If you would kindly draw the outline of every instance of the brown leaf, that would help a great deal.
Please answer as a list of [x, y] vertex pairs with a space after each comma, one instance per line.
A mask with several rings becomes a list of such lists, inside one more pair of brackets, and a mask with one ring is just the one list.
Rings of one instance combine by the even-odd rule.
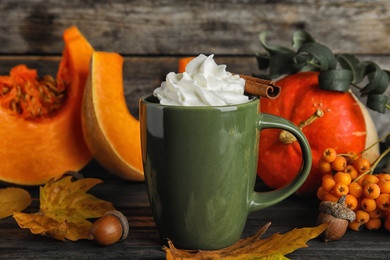
[[29, 214], [17, 213], [13, 215], [21, 228], [29, 228], [33, 234], [40, 234], [60, 240], [68, 239], [74, 241], [81, 239], [88, 239], [89, 235], [89, 231], [92, 223], [86, 219], [93, 218], [98, 218], [104, 215], [106, 211], [114, 210], [113, 205], [109, 202], [101, 200], [90, 194], [86, 193], [89, 189], [102, 182], [102, 180], [93, 178], [88, 178], [72, 181], [72, 176], [66, 176], [57, 181], [50, 181], [40, 189], [40, 212]]
[[254, 235], [245, 239], [241, 239], [233, 245], [224, 249], [204, 251], [194, 250], [183, 250], [175, 248], [172, 242], [168, 240], [168, 247], [163, 246], [163, 249], [166, 253], [166, 259], [172, 260], [179, 259], [197, 259], [201, 260], [210, 259], [229, 259], [233, 260], [246, 259], [287, 259], [284, 255], [292, 252], [300, 248], [307, 247], [306, 242], [311, 239], [316, 237], [322, 233], [327, 228], [328, 224], [323, 224], [316, 227], [296, 229], [290, 231], [285, 234], [281, 235], [277, 233], [268, 238], [260, 239], [270, 224], [269, 223], [263, 227]]
[[28, 191], [25, 190], [20, 188], [8, 187], [10, 188], [6, 188], [0, 189], [0, 219], [7, 217], [12, 215], [14, 211], [21, 211], [28, 207], [31, 203], [31, 197]]

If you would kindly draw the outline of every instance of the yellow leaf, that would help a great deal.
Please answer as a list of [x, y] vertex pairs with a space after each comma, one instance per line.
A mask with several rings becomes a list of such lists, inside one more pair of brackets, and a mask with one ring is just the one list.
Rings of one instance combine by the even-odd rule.
[[31, 197], [28, 191], [25, 190], [20, 188], [8, 187], [10, 188], [6, 188], [0, 189], [0, 219], [13, 215], [13, 211], [21, 211], [28, 207], [31, 203]]
[[67, 226], [65, 222], [58, 222], [53, 219], [46, 216], [40, 213], [35, 213], [31, 214], [19, 212], [15, 212], [13, 216], [16, 221], [21, 228], [29, 228], [32, 234], [39, 234], [51, 237], [60, 240], [64, 240], [67, 232]]
[[106, 211], [114, 210], [112, 203], [99, 199], [90, 194], [86, 193], [89, 189], [102, 182], [102, 180], [93, 178], [88, 178], [72, 181], [72, 176], [67, 176], [55, 181], [50, 181], [40, 188], [40, 212], [31, 214], [14, 214], [14, 218], [22, 228], [29, 228], [33, 234], [39, 234], [61, 240], [66, 239], [73, 241], [80, 239], [88, 239], [90, 228], [93, 224], [86, 219], [93, 218], [98, 218], [104, 215]]
[[68, 231], [66, 235], [67, 240], [76, 241], [79, 239], [89, 239], [89, 235], [92, 224], [90, 221], [84, 220], [79, 220], [81, 221], [68, 223]]
[[322, 233], [327, 228], [328, 224], [326, 223], [316, 227], [295, 229], [282, 235], [277, 233], [266, 239], [260, 239], [260, 238], [271, 223], [269, 223], [263, 227], [253, 236], [244, 239], [240, 239], [236, 244], [226, 248], [218, 250], [201, 251], [197, 250], [183, 250], [175, 248], [172, 242], [168, 241], [169, 247], [163, 247], [163, 249], [166, 253], [166, 260], [185, 259], [214, 259], [237, 260], [245, 259], [260, 260], [273, 259], [277, 260], [282, 259], [289, 259], [283, 256], [300, 248], [307, 247], [306, 242], [311, 239], [316, 237]]

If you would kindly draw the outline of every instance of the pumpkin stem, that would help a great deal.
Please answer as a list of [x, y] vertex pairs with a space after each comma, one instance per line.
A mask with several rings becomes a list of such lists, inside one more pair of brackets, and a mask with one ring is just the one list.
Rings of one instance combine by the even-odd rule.
[[[324, 112], [320, 109], [318, 108], [309, 118], [301, 122], [298, 126], [301, 130], [312, 123], [317, 119], [323, 116], [324, 114]], [[283, 143], [286, 144], [290, 144], [296, 141], [296, 138], [289, 132], [285, 130], [282, 130], [279, 136], [279, 140]]]

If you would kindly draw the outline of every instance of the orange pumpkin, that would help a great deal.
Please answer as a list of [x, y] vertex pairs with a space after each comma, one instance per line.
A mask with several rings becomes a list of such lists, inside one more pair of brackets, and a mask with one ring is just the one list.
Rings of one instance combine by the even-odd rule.
[[141, 152], [140, 129], [140, 124], [138, 120], [130, 114], [127, 108], [124, 93], [122, 69], [123, 71], [123, 59], [118, 53], [98, 52], [94, 52], [92, 57], [91, 66], [91, 72], [86, 84], [82, 114], [83, 129], [85, 138], [89, 148], [97, 162], [114, 174], [127, 180], [140, 181], [144, 180]]
[[[65, 46], [56, 79], [56, 83], [53, 82], [53, 78], [38, 79], [37, 71], [29, 69], [25, 65], [20, 65], [11, 70], [10, 76], [0, 76], [0, 88], [4, 89], [0, 99], [0, 120], [1, 124], [0, 133], [0, 157], [3, 161], [0, 165], [0, 180], [5, 182], [23, 185], [40, 185], [52, 178], [57, 178], [67, 171], [77, 171], [86, 165], [91, 160], [91, 155], [84, 141], [81, 125], [81, 106], [84, 86], [89, 70], [89, 63], [93, 48], [75, 26], [64, 30], [63, 38]], [[57, 90], [50, 90], [51, 86], [55, 86]]]
[[[361, 152], [368, 145], [367, 140], [377, 140], [377, 133], [368, 114], [352, 94], [323, 90], [318, 87], [318, 72], [303, 72], [287, 76], [275, 83], [281, 87], [281, 95], [275, 100], [261, 99], [261, 111], [283, 117], [298, 125], [308, 119], [320, 108], [324, 115], [316, 119], [306, 126], [302, 130], [309, 142], [312, 150], [313, 163], [311, 171], [306, 181], [298, 191], [296, 195], [307, 196], [314, 196], [321, 183], [322, 175], [317, 164], [323, 150], [328, 147], [334, 147], [338, 153], [352, 152]], [[258, 175], [270, 188], [279, 188], [290, 182], [298, 171], [301, 165], [301, 151], [297, 142], [285, 143], [280, 140], [281, 130], [269, 129], [261, 131], [259, 154]], [[374, 157], [378, 155], [378, 147], [373, 147], [372, 152]], [[368, 134], [375, 137], [367, 138]]]
[[193, 57], [183, 57], [185, 58], [180, 58], [178, 62], [178, 72], [181, 73], [185, 72], [186, 67], [189, 62], [193, 59], [195, 58]]

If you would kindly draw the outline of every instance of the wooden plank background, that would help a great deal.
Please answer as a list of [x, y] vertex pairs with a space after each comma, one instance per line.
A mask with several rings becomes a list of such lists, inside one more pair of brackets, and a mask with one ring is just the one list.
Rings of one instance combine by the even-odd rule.
[[[23, 62], [39, 69], [40, 73], [55, 74], [63, 46], [62, 32], [66, 28], [75, 24], [97, 50], [117, 52], [125, 57], [124, 74], [126, 96], [129, 108], [133, 114], [137, 114], [138, 99], [158, 86], [168, 72], [177, 70], [177, 62], [179, 57], [215, 53], [217, 62], [227, 64], [229, 71], [250, 74], [258, 72], [255, 54], [263, 51], [257, 38], [260, 32], [267, 31], [269, 42], [290, 47], [291, 35], [298, 29], [305, 29], [314, 36], [316, 40], [328, 46], [336, 53], [344, 52], [355, 54], [362, 60], [373, 60], [386, 69], [390, 70], [390, 0], [361, 0], [357, 1], [283, 0], [279, 1], [263, 0], [206, 1], [202, 0], [183, 1], [163, 0], [159, 1], [149, 0], [88, 0], [84, 1], [70, 0], [66, 1], [52, 0], [0, 0], [0, 74], [6, 74], [13, 65]], [[382, 114], [372, 113], [380, 134], [387, 132], [390, 121], [389, 112]]]

